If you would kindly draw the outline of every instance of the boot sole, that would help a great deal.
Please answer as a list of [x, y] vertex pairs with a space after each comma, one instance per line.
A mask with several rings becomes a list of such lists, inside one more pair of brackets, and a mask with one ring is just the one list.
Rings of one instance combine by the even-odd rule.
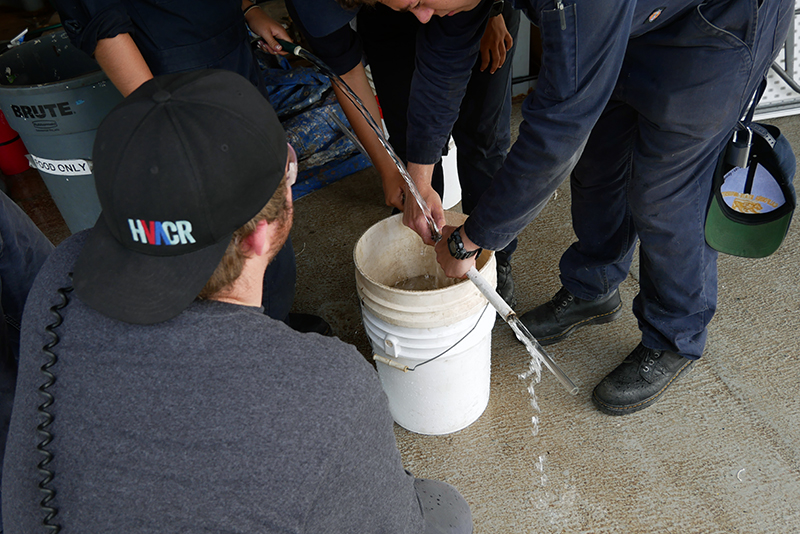
[[694, 360], [689, 360], [676, 374], [655, 394], [640, 402], [634, 404], [618, 406], [608, 404], [598, 398], [595, 392], [592, 393], [592, 400], [596, 407], [603, 413], [614, 416], [618, 416], [630, 414], [644, 409], [656, 402], [675, 380], [687, 373], [693, 368]]
[[552, 336], [541, 338], [537, 338], [537, 341], [543, 346], [554, 344], [563, 340], [570, 336], [577, 329], [584, 326], [604, 324], [612, 322], [618, 319], [622, 312], [622, 301], [613, 311], [585, 319], [577, 323], [570, 325], [567, 329], [560, 333]]

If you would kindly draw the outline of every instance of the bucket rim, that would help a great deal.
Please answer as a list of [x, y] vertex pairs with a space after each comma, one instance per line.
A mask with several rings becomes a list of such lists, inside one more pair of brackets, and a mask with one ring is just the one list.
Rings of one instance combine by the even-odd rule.
[[[411, 294], [418, 294], [423, 293], [427, 295], [445, 292], [450, 292], [453, 288], [465, 283], [470, 283], [469, 278], [460, 279], [455, 283], [444, 287], [432, 289], [405, 289], [385, 284], [376, 280], [368, 275], [362, 270], [359, 274], [374, 284], [381, 287], [402, 293]], [[485, 251], [481, 254], [489, 252], [493, 254], [493, 251]], [[489, 263], [488, 258], [484, 266]]]
[[[451, 289], [470, 282], [468, 278], [461, 279], [454, 284], [441, 288], [420, 290], [399, 288], [385, 284], [376, 280], [359, 267], [359, 262], [357, 258], [357, 251], [363, 237], [377, 225], [393, 219], [398, 219], [402, 217], [402, 212], [385, 218], [378, 221], [365, 230], [356, 241], [356, 244], [353, 248], [353, 261], [358, 274], [377, 286], [394, 291], [411, 295], [423, 293], [427, 295], [452, 291]], [[480, 258], [487, 254], [484, 264], [478, 271], [482, 273], [488, 267], [495, 252], [490, 250], [484, 249], [478, 257]], [[463, 214], [456, 212], [449, 212], [460, 216]]]
[[[81, 87], [104, 81], [111, 83], [110, 80], [102, 69], [97, 63], [97, 69], [89, 71], [79, 75], [66, 78], [56, 81], [44, 83], [28, 84], [7, 84], [0, 82], [0, 91], [6, 91], [40, 89], [44, 94], [50, 88], [56, 88], [65, 84], [80, 80]], [[73, 46], [72, 45], [64, 29], [26, 41], [16, 48], [30, 47], [37, 44], [48, 44], [47, 40], [54, 43], [60, 40], [66, 41], [69, 46]], [[3, 55], [8, 54], [10, 58], [16, 50], [13, 48], [4, 52]], [[0, 54], [0, 67], [6, 66]]]
[[25, 90], [27, 96], [36, 93], [40, 94], [58, 91], [63, 93], [65, 84], [76, 83], [76, 87], [71, 87], [68, 89], [75, 89], [89, 86], [104, 82], [112, 83], [103, 70], [99, 68], [98, 70], [48, 83], [19, 85], [9, 85], [0, 83], [0, 91], [11, 92]]

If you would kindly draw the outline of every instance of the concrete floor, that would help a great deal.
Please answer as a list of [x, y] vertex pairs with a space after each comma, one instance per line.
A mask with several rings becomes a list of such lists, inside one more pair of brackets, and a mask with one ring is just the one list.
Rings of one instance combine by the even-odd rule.
[[[396, 436], [406, 467], [418, 476], [443, 480], [456, 486], [471, 505], [476, 533], [643, 533], [647, 532], [702, 533], [800, 533], [800, 356], [796, 339], [800, 326], [800, 267], [800, 233], [797, 220], [782, 248], [771, 257], [757, 260], [721, 256], [719, 309], [710, 327], [705, 357], [654, 406], [626, 417], [611, 417], [596, 411], [590, 400], [591, 389], [635, 347], [641, 338], [629, 306], [638, 289], [637, 266], [621, 287], [626, 312], [620, 320], [608, 325], [588, 327], [547, 350], [581, 389], [574, 398], [545, 370], [536, 392], [541, 414], [531, 408], [526, 383], [517, 376], [527, 368], [529, 357], [506, 324], [498, 321], [493, 329], [490, 402], [485, 412], [474, 424], [457, 433], [437, 437], [414, 434], [396, 425]], [[299, 270], [295, 310], [322, 314], [332, 325], [336, 334], [369, 357], [372, 353], [362, 325], [354, 278], [353, 247], [361, 233], [388, 214], [375, 170], [369, 168], [297, 201], [293, 237]], [[549, 299], [559, 289], [558, 264], [561, 252], [572, 242], [568, 187], [562, 186], [539, 218], [522, 234], [513, 262], [520, 314]], [[776, 122], [800, 151], [800, 119], [780, 119]], [[540, 417], [539, 435], [532, 434], [531, 416]]]

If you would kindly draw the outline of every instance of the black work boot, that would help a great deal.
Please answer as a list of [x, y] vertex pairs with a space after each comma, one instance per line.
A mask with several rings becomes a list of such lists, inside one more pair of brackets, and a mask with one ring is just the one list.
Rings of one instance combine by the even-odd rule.
[[602, 412], [612, 415], [625, 415], [645, 408], [656, 402], [671, 384], [682, 374], [690, 369], [695, 362], [671, 351], [650, 349], [640, 343], [628, 357], [595, 387], [592, 397], [594, 403]]
[[516, 305], [515, 287], [512, 275], [510, 261], [506, 258], [502, 258], [498, 255], [496, 256], [497, 276], [497, 292], [509, 306], [513, 309]]
[[583, 326], [612, 322], [618, 318], [622, 311], [622, 303], [617, 289], [600, 299], [593, 301], [584, 300], [573, 296], [566, 288], [562, 287], [550, 301], [537, 307], [521, 316], [521, 320], [541, 345], [549, 345], [560, 341], [568, 336], [576, 329]]

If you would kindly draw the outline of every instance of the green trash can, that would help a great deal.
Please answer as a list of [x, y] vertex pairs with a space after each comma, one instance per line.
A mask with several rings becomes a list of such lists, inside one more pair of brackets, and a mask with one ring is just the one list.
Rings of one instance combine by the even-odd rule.
[[94, 225], [100, 213], [100, 206], [94, 185], [91, 157], [97, 127], [109, 111], [122, 100], [122, 96], [108, 79], [95, 60], [71, 45], [65, 32], [61, 31], [27, 42], [0, 55], [0, 106], [9, 124], [19, 135], [29, 152], [28, 156], [31, 166], [37, 168], [70, 230], [74, 233]]

